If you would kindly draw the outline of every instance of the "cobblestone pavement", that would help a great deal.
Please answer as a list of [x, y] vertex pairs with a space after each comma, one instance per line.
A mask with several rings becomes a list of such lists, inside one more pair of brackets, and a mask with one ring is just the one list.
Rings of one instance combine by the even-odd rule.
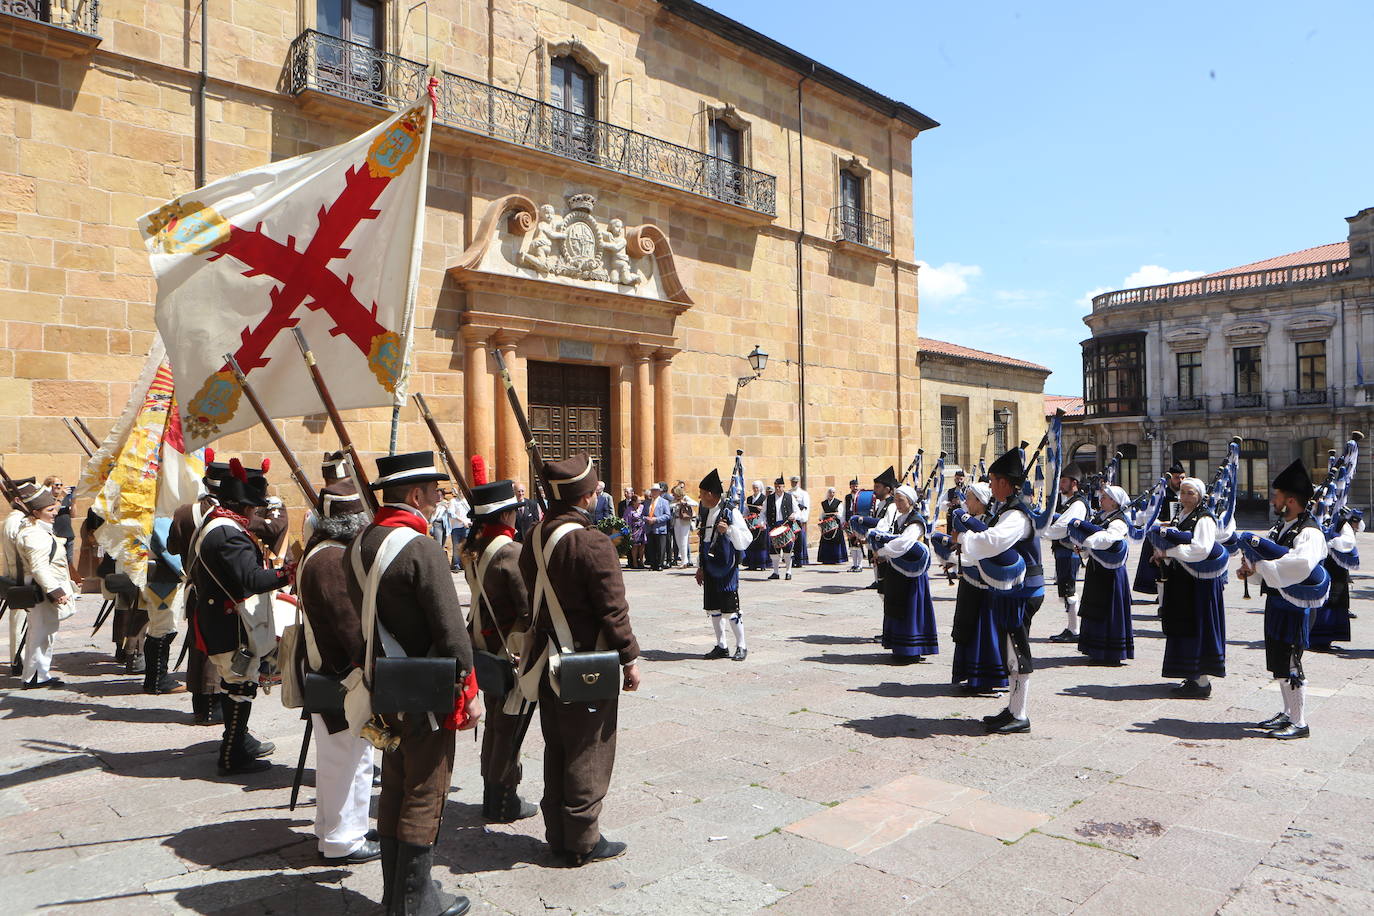
[[[1228, 585], [1229, 674], [1207, 702], [1171, 699], [1159, 674], [1163, 643], [1152, 605], [1136, 605], [1136, 659], [1121, 668], [1090, 667], [1072, 648], [1044, 640], [1064, 625], [1057, 598], [1049, 597], [1033, 629], [1036, 654], [1028, 735], [986, 737], [978, 718], [1001, 708], [998, 699], [960, 696], [948, 686], [953, 588], [934, 584], [943, 651], [921, 666], [891, 667], [871, 638], [881, 617], [876, 592], [860, 590], [870, 576], [812, 565], [784, 583], [746, 572], [742, 592], [751, 653], [745, 662], [700, 660], [712, 641], [690, 572], [626, 574], [644, 654], [644, 687], [622, 701], [617, 770], [602, 822], [607, 835], [630, 843], [626, 857], [576, 870], [550, 868], [539, 817], [493, 829], [481, 824], [477, 747], [463, 734], [435, 875], [474, 898], [473, 913], [896, 913], [1165, 913], [1374, 912], [1374, 647], [1374, 582], [1356, 578], [1354, 640], [1348, 649], [1308, 657], [1310, 740], [1277, 743], [1246, 727], [1280, 709], [1279, 694], [1263, 671], [1261, 600], [1243, 600], [1239, 581]], [[286, 809], [301, 723], [271, 697], [256, 703], [253, 731], [278, 743], [272, 771], [234, 780], [215, 776], [217, 729], [193, 727], [186, 695], [149, 697], [110, 660], [108, 632], [90, 636], [97, 600], [88, 596], [60, 634], [55, 670], [69, 681], [61, 690], [20, 691], [14, 678], [0, 680], [0, 909], [13, 913], [80, 907], [82, 912], [318, 913], [372, 911], [380, 897], [380, 867], [325, 867], [315, 855], [309, 774], [301, 808]], [[526, 748], [526, 796], [539, 797], [541, 748], [536, 727]]]

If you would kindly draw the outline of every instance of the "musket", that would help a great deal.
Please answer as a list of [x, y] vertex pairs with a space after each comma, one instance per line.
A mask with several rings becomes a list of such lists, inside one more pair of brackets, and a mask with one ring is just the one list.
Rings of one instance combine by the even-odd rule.
[[[525, 441], [525, 448], [532, 467], [532, 473], [542, 478], [543, 461], [507, 366], [499, 349], [493, 348], [491, 354], [496, 363], [510, 405], [520, 431]], [[540, 486], [533, 486], [534, 495], [542, 514], [548, 512]]]
[[226, 354], [224, 358], [244, 394], [278, 450], [286, 462], [291, 475], [301, 490], [308, 504], [319, 508], [321, 497], [310, 482], [292, 450], [283, 437], [261, 402], [254, 389], [232, 354]]
[[307, 714], [303, 740], [294, 777], [290, 798], [289, 810], [294, 812], [303, 780], [303, 773], [313, 729], [313, 717]]
[[298, 325], [292, 329], [312, 380], [342, 447], [349, 455], [353, 473], [361, 495], [370, 512], [375, 514], [379, 507], [375, 493], [371, 488], [359, 455], [344, 425], [306, 338]]
[[427, 404], [423, 394], [416, 392], [413, 397], [420, 410], [422, 417], [429, 429], [441, 456], [449, 471], [470, 506], [474, 504], [471, 490], [460, 466], [453, 456], [444, 436], [441, 431]]
[[101, 447], [101, 442], [96, 438], [87, 425], [80, 417], [74, 417], [75, 422], [90, 440], [93, 445], [98, 449]]
[[17, 487], [12, 479], [5, 470], [2, 464], [0, 464], [0, 484], [2, 484], [5, 491], [6, 497], [12, 500], [18, 498], [18, 492]]
[[76, 429], [68, 418], [63, 417], [62, 420], [81, 448], [89, 458], [93, 456], [91, 448], [87, 445], [86, 441]]

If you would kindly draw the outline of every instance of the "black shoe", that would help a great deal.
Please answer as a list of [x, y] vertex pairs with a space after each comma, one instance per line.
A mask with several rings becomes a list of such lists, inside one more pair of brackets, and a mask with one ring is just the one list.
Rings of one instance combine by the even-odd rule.
[[1073, 643], [1078, 641], [1078, 635], [1067, 628], [1060, 633], [1050, 637], [1048, 641], [1054, 643]]
[[1013, 717], [1004, 724], [992, 730], [991, 733], [1000, 734], [1028, 733], [1030, 730], [1030, 722], [1028, 718], [1020, 719]]
[[1273, 730], [1281, 728], [1290, 724], [1291, 720], [1286, 712], [1282, 712], [1255, 725], [1256, 728], [1267, 730]]
[[220, 700], [225, 722], [217, 763], [219, 775], [224, 776], [261, 772], [273, 766], [270, 762], [256, 757], [249, 752], [245, 740], [248, 736], [248, 726], [252, 705], [251, 701], [236, 701], [227, 694], [222, 694]]
[[268, 741], [261, 741], [250, 734], [246, 734], [244, 740], [244, 745], [249, 754], [256, 758], [264, 758], [270, 756], [275, 750], [275, 743]]
[[1204, 687], [1191, 680], [1185, 680], [1182, 684], [1172, 689], [1171, 693], [1175, 698], [1196, 699], [1209, 699], [1213, 690], [1210, 683]]
[[538, 807], [519, 798], [517, 788], [484, 784], [483, 819], [491, 823], [509, 823], [531, 817], [538, 812]]
[[375, 840], [365, 840], [359, 847], [349, 854], [339, 857], [320, 856], [323, 862], [330, 865], [353, 865], [365, 863], [380, 859], [382, 854], [380, 842]]
[[746, 659], [748, 654], [747, 648], [737, 648], [732, 657], [732, 661], [742, 661]]
[[62, 686], [65, 682], [60, 679], [55, 677], [50, 677], [44, 680], [40, 681], [36, 679], [26, 682], [22, 685], [22, 689], [54, 688]]
[[873, 590], [878, 589], [879, 586], [877, 582], [873, 582], [863, 588], [866, 590]]
[[790, 581], [792, 579], [792, 575], [789, 571], [789, 573], [785, 574], [784, 578], [786, 581]]
[[770, 576], [767, 577], [767, 580], [775, 580], [781, 578], [777, 572], [773, 572]]
[[709, 652], [703, 656], [703, 660], [712, 660], [729, 658], [730, 654], [727, 648], [722, 645], [717, 645]]
[[433, 859], [433, 847], [416, 845], [397, 841], [395, 873], [389, 893], [384, 891], [389, 903], [388, 913], [403, 916], [460, 916], [470, 910], [470, 901], [466, 897], [452, 895], [442, 890], [437, 882], [431, 878]]
[[595, 862], [619, 857], [627, 851], [627, 844], [616, 841], [611, 841], [601, 836], [591, 851], [581, 854], [566, 852], [562, 854], [563, 860], [566, 867], [578, 867]]
[[1005, 708], [995, 715], [981, 717], [985, 727], [989, 733], [1014, 720], [1014, 717], [1008, 708]]
[[1309, 737], [1310, 731], [1308, 726], [1298, 726], [1290, 722], [1282, 727], [1269, 732], [1268, 737], [1280, 740], [1289, 740]]

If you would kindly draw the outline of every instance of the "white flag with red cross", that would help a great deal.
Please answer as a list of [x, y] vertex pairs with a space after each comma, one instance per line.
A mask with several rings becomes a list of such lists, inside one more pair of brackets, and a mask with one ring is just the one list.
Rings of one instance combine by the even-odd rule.
[[179, 197], [139, 219], [157, 283], [155, 318], [173, 368], [187, 447], [195, 448], [259, 422], [224, 358], [232, 353], [271, 417], [301, 416], [324, 412], [290, 329], [299, 326], [308, 339], [338, 409], [386, 406], [404, 403], [423, 222], [432, 108], [425, 99], [347, 143], [237, 173]]

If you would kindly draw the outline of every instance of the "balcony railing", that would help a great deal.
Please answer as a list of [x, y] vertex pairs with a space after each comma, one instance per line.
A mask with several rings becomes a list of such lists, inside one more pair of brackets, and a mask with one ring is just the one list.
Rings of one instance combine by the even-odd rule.
[[1286, 406], [1339, 406], [1337, 402], [1339, 393], [1336, 389], [1323, 388], [1286, 390], [1284, 394]]
[[1118, 397], [1096, 399], [1090, 398], [1085, 400], [1085, 417], [1136, 416], [1142, 416], [1147, 415], [1145, 397]]
[[[544, 102], [443, 70], [439, 75], [437, 122], [464, 131], [501, 140], [739, 206], [769, 216], [776, 215], [776, 178], [730, 161], [549, 105]], [[429, 73], [422, 63], [308, 29], [291, 43], [288, 65], [289, 91], [294, 95], [309, 90], [393, 110], [413, 102], [424, 94]]]
[[99, 0], [0, 0], [0, 13], [40, 22], [91, 35], [98, 35]]
[[1251, 409], [1262, 408], [1266, 406], [1266, 398], [1264, 392], [1245, 392], [1243, 393], [1227, 393], [1222, 395], [1223, 401], [1223, 408], [1228, 410]]
[[834, 238], [865, 246], [883, 252], [891, 252], [891, 241], [890, 220], [875, 214], [849, 206], [838, 206], [831, 209], [831, 222]]
[[1093, 311], [1120, 306], [1139, 305], [1155, 302], [1245, 291], [1252, 291], [1326, 279], [1342, 275], [1349, 270], [1350, 262], [1348, 258], [1289, 267], [1204, 278], [1153, 286], [1109, 292], [1093, 299]]
[[1164, 407], [1165, 413], [1194, 412], [1203, 411], [1206, 407], [1206, 399], [1201, 396], [1187, 396], [1185, 397], [1164, 397]]

